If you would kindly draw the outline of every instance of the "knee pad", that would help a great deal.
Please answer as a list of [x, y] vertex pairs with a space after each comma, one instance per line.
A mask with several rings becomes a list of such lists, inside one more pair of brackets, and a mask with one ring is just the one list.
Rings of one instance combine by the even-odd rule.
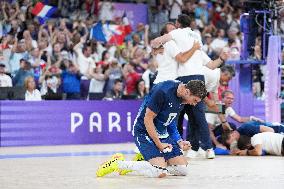
[[168, 166], [167, 169], [169, 173], [174, 175], [177, 176], [184, 176], [188, 175], [189, 172], [188, 165], [170, 165], [172, 166]]

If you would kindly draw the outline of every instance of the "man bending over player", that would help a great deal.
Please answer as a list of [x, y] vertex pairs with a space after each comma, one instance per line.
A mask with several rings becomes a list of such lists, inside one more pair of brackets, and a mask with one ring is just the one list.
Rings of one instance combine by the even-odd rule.
[[112, 158], [111, 160], [101, 165], [97, 172], [97, 176], [102, 176], [116, 171], [127, 170], [134, 171], [139, 174], [150, 177], [164, 177], [168, 174], [183, 176], [187, 175], [187, 161], [185, 157], [183, 157], [182, 150], [187, 151], [190, 147], [190, 143], [181, 139], [176, 127], [176, 120], [178, 114], [185, 104], [195, 105], [203, 99], [206, 95], [206, 91], [204, 82], [199, 80], [191, 80], [186, 84], [176, 81], [166, 81], [155, 85], [143, 102], [140, 108], [136, 119], [134, 123], [133, 132], [136, 144], [146, 161], [124, 161], [123, 157]]

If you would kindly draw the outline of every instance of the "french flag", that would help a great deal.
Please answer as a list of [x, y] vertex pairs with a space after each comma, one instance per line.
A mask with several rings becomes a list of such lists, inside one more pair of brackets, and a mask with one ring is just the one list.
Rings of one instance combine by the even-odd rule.
[[38, 2], [32, 10], [32, 14], [38, 17], [41, 23], [42, 24], [51, 17], [52, 14], [57, 11], [57, 8], [52, 6], [46, 5], [42, 4], [44, 3]]
[[100, 21], [91, 29], [90, 34], [90, 38], [92, 39], [96, 39], [96, 40], [101, 42], [106, 43], [117, 45], [122, 45], [126, 36], [131, 33], [132, 29], [126, 16], [126, 14], [124, 14], [122, 18], [122, 24], [120, 25], [111, 24], [108, 22], [104, 24]]

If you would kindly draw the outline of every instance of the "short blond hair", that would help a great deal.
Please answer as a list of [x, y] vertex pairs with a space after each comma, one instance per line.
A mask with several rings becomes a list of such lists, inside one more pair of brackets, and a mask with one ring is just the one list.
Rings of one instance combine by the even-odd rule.
[[26, 90], [28, 87], [28, 83], [30, 79], [34, 80], [34, 77], [30, 76], [26, 77], [24, 81], [24, 86]]

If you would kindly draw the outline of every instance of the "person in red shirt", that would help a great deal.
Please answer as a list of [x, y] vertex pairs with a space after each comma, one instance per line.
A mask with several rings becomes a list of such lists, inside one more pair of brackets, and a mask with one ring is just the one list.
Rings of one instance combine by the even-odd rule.
[[141, 75], [136, 72], [134, 68], [134, 65], [131, 63], [129, 63], [125, 65], [123, 69], [123, 74], [125, 81], [126, 91], [126, 95], [130, 95], [135, 92], [137, 82], [141, 79]]

